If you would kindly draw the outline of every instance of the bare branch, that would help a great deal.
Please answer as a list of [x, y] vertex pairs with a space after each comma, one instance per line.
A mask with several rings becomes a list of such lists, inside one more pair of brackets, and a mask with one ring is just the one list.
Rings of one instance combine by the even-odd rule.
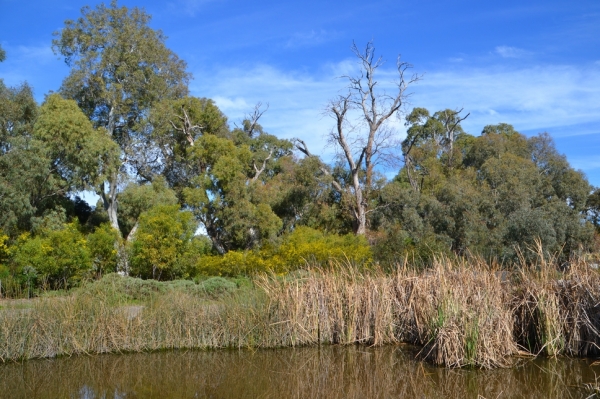
[[255, 162], [253, 162], [253, 166], [255, 171], [256, 171], [255, 176], [250, 180], [253, 182], [255, 182], [265, 169], [268, 160], [271, 159], [273, 152], [273, 150], [272, 149], [269, 153], [269, 154], [263, 161], [262, 167], [259, 170], [257, 167]]
[[191, 120], [183, 104], [181, 108], [183, 116], [179, 115], [175, 115], [182, 123], [182, 127], [178, 127], [171, 119], [169, 122], [173, 128], [175, 130], [180, 132], [186, 136], [186, 139], [190, 145], [190, 146], [194, 146], [194, 132], [202, 129], [202, 126], [192, 124]]
[[247, 115], [245, 119], [249, 122], [247, 127], [245, 127], [245, 131], [248, 136], [252, 138], [254, 134], [254, 130], [255, 130], [259, 120], [262, 116], [269, 108], [269, 104], [267, 102], [265, 110], [261, 110], [262, 104], [260, 101], [255, 106], [251, 115]]
[[[319, 162], [319, 169], [323, 174], [327, 176], [332, 177], [332, 181], [331, 183], [334, 188], [339, 192], [343, 192], [343, 188], [338, 182], [334, 180], [330, 172], [322, 162]], [[296, 148], [303, 153], [309, 158], [314, 156], [309, 150], [306, 144], [303, 140], [297, 138], [293, 140]]]

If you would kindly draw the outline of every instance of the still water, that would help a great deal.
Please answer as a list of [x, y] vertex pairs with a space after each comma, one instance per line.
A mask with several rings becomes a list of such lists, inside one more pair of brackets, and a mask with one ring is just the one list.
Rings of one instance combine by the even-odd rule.
[[594, 381], [596, 373], [600, 376], [600, 366], [593, 365], [593, 360], [570, 359], [522, 361], [514, 368], [488, 371], [474, 370], [450, 370], [432, 367], [415, 359], [416, 349], [406, 346], [390, 346], [375, 348], [360, 346], [328, 346], [297, 349], [209, 351], [174, 351], [146, 354], [100, 355], [0, 364], [0, 398], [86, 398], [321, 398], [326, 399], [347, 398], [580, 398], [589, 396], [580, 386]]

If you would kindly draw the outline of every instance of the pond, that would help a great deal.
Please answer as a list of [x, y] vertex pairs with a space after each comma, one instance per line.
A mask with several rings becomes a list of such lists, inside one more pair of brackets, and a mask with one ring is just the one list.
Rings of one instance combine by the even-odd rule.
[[321, 398], [325, 399], [350, 398], [579, 398], [590, 395], [581, 387], [587, 383], [594, 383], [596, 374], [600, 375], [600, 368], [590, 359], [552, 359], [522, 360], [513, 368], [487, 371], [479, 370], [452, 370], [434, 367], [414, 359], [418, 349], [408, 346], [388, 346], [373, 348], [362, 346], [326, 346], [304, 348], [267, 350], [187, 351], [169, 351], [154, 353], [87, 356], [0, 364], [0, 398], [84, 398]]

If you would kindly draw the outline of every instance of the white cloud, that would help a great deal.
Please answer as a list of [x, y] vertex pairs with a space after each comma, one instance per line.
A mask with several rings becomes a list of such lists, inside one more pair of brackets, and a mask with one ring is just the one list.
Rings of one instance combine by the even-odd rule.
[[[234, 68], [222, 69], [208, 80], [201, 81], [197, 78], [192, 85], [191, 94], [213, 98], [218, 106], [228, 117], [230, 121], [239, 123], [253, 108], [258, 102], [269, 104], [269, 108], [262, 118], [261, 123], [265, 130], [280, 137], [289, 139], [299, 137], [306, 141], [312, 152], [321, 154], [325, 144], [325, 136], [331, 127], [331, 121], [323, 116], [323, 111], [328, 99], [334, 96], [343, 83], [335, 80], [329, 71], [326, 76], [318, 79], [305, 74], [282, 71], [267, 65], [257, 65], [250, 68]], [[195, 76], [202, 76], [202, 73], [194, 73]]]
[[15, 56], [21, 58], [32, 60], [39, 63], [45, 63], [50, 61], [54, 62], [56, 58], [49, 44], [43, 44], [45, 45], [33, 46], [19, 46], [15, 48]]
[[0, 63], [0, 78], [3, 79], [5, 84], [9, 86], [16, 86], [21, 84], [27, 82], [33, 87], [36, 99], [41, 102], [44, 94], [51, 90], [57, 90], [60, 85], [60, 80], [57, 81], [57, 77], [64, 77], [68, 72], [68, 68], [52, 51], [50, 44], [46, 43], [27, 46], [19, 45], [12, 45], [3, 43], [2, 46], [6, 51], [6, 61]]
[[511, 123], [518, 129], [527, 130], [545, 127], [564, 126], [600, 121], [600, 75], [596, 70], [578, 68], [570, 66], [554, 66], [550, 65], [519, 69], [502, 68], [488, 69], [463, 69], [450, 72], [438, 72], [428, 73], [415, 90], [414, 102], [431, 109], [454, 108], [463, 108], [472, 114], [464, 124], [473, 133], [477, 133], [484, 125], [502, 122]]
[[528, 52], [522, 49], [516, 48], [517, 47], [503, 46], [497, 46], [495, 49], [495, 53], [499, 55], [504, 58], [520, 58], [528, 54]]
[[[433, 111], [449, 108], [455, 109], [464, 108], [464, 114], [471, 113], [462, 125], [470, 134], [479, 134], [485, 125], [503, 122], [513, 124], [518, 131], [547, 131], [553, 135], [553, 126], [559, 133], [559, 138], [578, 134], [578, 128], [584, 124], [600, 124], [600, 74], [596, 68], [585, 69], [572, 66], [549, 65], [517, 69], [507, 67], [473, 68], [461, 64], [449, 72], [431, 71], [412, 87], [407, 112], [416, 105]], [[261, 122], [265, 130], [282, 138], [300, 137], [307, 142], [312, 152], [330, 161], [334, 150], [326, 145], [326, 137], [334, 125], [332, 119], [323, 114], [327, 102], [345, 91], [346, 81], [337, 77], [356, 73], [355, 60], [344, 60], [336, 64], [324, 65], [320, 72], [312, 75], [293, 71], [286, 71], [267, 65], [224, 69], [212, 74], [195, 71], [196, 79], [192, 86], [192, 94], [212, 98], [232, 122], [238, 122], [259, 102], [270, 105]], [[389, 66], [380, 71], [378, 88], [393, 94], [396, 72]], [[402, 138], [404, 131], [402, 121], [393, 121]], [[205, 81], [200, 76], [210, 76]]]

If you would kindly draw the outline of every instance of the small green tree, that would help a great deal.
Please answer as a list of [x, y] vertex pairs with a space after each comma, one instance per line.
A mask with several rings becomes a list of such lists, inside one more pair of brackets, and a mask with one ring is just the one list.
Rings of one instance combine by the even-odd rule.
[[142, 214], [139, 221], [139, 227], [132, 245], [131, 254], [131, 275], [160, 280], [178, 278], [182, 273], [179, 262], [181, 257], [185, 254], [186, 250], [197, 226], [192, 214], [187, 211], [181, 211], [177, 205], [159, 205]]

